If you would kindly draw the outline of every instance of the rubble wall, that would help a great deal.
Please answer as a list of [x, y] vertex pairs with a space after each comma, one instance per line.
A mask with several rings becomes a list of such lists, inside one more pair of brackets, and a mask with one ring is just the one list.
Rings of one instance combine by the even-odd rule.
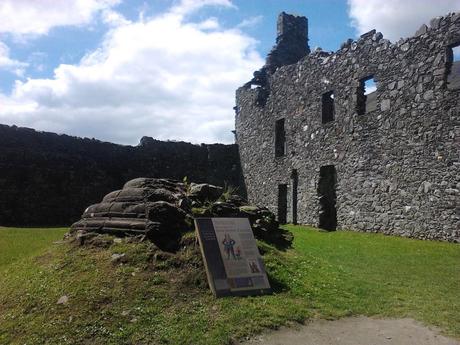
[[[449, 47], [460, 44], [460, 13], [434, 18], [428, 26], [422, 26], [413, 37], [391, 43], [375, 30], [363, 35], [357, 41], [347, 40], [337, 52], [329, 53], [317, 50], [303, 57], [296, 63], [283, 66], [270, 73], [266, 67], [255, 73], [255, 78], [236, 91], [236, 133], [249, 202], [268, 206], [275, 214], [278, 209], [278, 184], [288, 184], [288, 222], [293, 220], [293, 176], [297, 174], [297, 218], [299, 223], [318, 225], [320, 208], [318, 184], [321, 166], [334, 165], [337, 173], [336, 192], [337, 228], [399, 235], [427, 239], [460, 241], [460, 90], [452, 80], [452, 71], [459, 67], [452, 64]], [[373, 75], [378, 87], [372, 96], [374, 104], [364, 115], [358, 115], [357, 107], [360, 80]], [[330, 91], [334, 92], [335, 120], [322, 124], [322, 95]], [[284, 118], [286, 139], [283, 156], [275, 157], [275, 122]]]
[[237, 146], [233, 145], [214, 144], [210, 145], [195, 145], [183, 142], [164, 142], [144, 137], [138, 146], [123, 146], [91, 139], [85, 139], [51, 133], [40, 132], [30, 129], [0, 125], [0, 226], [38, 226], [69, 225], [79, 219], [86, 207], [99, 201], [104, 195], [123, 186], [126, 181], [139, 177], [174, 178], [182, 181], [185, 176], [192, 182], [205, 182], [222, 186], [227, 185], [239, 187], [238, 191], [244, 195]]

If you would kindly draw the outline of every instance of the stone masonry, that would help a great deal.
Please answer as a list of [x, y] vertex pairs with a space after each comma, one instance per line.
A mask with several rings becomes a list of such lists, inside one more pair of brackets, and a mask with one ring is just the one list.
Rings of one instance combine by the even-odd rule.
[[82, 211], [89, 205], [100, 201], [102, 196], [116, 189], [121, 188], [126, 181], [141, 176], [176, 179], [181, 180], [185, 177], [190, 181], [211, 183], [216, 185], [237, 187], [240, 194], [245, 196], [236, 145], [210, 144], [195, 145], [183, 142], [167, 142], [155, 140], [149, 137], [143, 137], [138, 146], [124, 146], [96, 140], [36, 131], [32, 129], [0, 125], [0, 226], [67, 226], [79, 219]]
[[[249, 202], [267, 206], [283, 221], [315, 225], [328, 229], [345, 229], [460, 242], [460, 87], [458, 75], [460, 64], [453, 59], [452, 48], [460, 44], [460, 12], [432, 19], [428, 26], [424, 25], [411, 37], [392, 43], [374, 30], [362, 35], [357, 41], [347, 40], [336, 53], [319, 50], [309, 53], [306, 18], [282, 13], [278, 21], [278, 39], [263, 68], [254, 73], [254, 79], [236, 91], [236, 136]], [[377, 87], [375, 92], [364, 95], [364, 81], [373, 78]]]

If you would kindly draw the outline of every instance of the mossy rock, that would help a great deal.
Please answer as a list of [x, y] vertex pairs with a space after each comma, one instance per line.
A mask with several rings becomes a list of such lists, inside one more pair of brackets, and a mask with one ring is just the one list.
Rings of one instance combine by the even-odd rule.
[[293, 241], [287, 241], [275, 218], [274, 214], [267, 209], [246, 204], [240, 196], [231, 194], [232, 190], [206, 184], [187, 184], [169, 179], [137, 178], [126, 183], [122, 190], [115, 191], [107, 194], [99, 204], [92, 205], [85, 210], [81, 220], [72, 225], [69, 236], [78, 239], [81, 245], [94, 243], [96, 237], [97, 246], [110, 246], [110, 242], [104, 242], [102, 237], [95, 235], [106, 234], [118, 237], [143, 237], [148, 239], [162, 250], [176, 252], [180, 247], [183, 240], [183, 235], [194, 230], [193, 217], [247, 217], [253, 228], [255, 237], [269, 242], [287, 244]]

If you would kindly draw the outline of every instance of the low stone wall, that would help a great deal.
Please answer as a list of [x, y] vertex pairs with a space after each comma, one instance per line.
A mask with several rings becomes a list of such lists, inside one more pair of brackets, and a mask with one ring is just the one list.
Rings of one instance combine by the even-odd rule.
[[237, 187], [240, 193], [244, 195], [244, 185], [242, 181], [237, 146], [233, 145], [214, 144], [210, 145], [195, 145], [183, 142], [164, 142], [144, 137], [138, 147], [124, 146], [85, 138], [85, 139], [51, 133], [40, 132], [30, 129], [0, 125], [0, 226], [40, 226], [69, 225], [79, 219], [86, 206], [97, 202], [106, 194], [123, 186], [126, 181], [139, 177], [149, 177], [170, 178], [182, 180], [186, 175], [189, 181], [210, 183], [221, 186], [225, 184]]

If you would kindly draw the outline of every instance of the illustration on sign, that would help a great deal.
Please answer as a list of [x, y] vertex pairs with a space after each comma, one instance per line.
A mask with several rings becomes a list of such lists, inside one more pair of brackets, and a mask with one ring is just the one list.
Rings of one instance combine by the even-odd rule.
[[217, 297], [233, 295], [254, 295], [270, 293], [271, 291], [262, 258], [259, 253], [255, 239], [248, 218], [196, 218], [195, 222], [202, 253], [204, 258], [209, 283], [212, 291]]

